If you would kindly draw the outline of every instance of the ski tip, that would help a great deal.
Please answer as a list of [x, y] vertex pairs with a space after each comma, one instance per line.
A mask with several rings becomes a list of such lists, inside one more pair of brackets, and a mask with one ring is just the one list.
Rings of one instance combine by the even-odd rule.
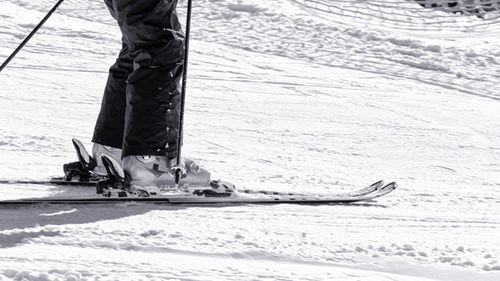
[[378, 181], [372, 184], [370, 187], [377, 189], [378, 189], [384, 186], [384, 182], [385, 181], [381, 180], [379, 181]]
[[392, 182], [388, 184], [383, 187], [383, 189], [393, 189], [393, 190], [397, 188], [398, 186], [399, 185], [395, 182]]

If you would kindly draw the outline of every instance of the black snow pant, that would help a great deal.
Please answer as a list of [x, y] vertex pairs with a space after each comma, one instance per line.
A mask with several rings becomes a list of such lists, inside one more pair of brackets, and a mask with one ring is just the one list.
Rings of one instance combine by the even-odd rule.
[[96, 124], [92, 141], [99, 144], [123, 149], [123, 156], [132, 155], [162, 155], [172, 159], [176, 157], [179, 125], [180, 103], [180, 82], [183, 70], [184, 38], [176, 12], [177, 0], [104, 0], [112, 15], [117, 21], [122, 33], [122, 49], [115, 64], [110, 68], [109, 75], [102, 100], [101, 109]]

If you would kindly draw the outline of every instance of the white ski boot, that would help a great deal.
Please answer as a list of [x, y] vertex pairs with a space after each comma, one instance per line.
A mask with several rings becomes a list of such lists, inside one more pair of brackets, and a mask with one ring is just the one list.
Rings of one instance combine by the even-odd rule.
[[184, 176], [177, 186], [173, 177], [170, 173], [172, 167], [171, 163], [176, 161], [167, 161], [167, 157], [157, 156], [127, 156], [124, 158], [123, 165], [114, 159], [104, 155], [102, 161], [108, 175], [106, 180], [98, 182], [96, 192], [106, 197], [152, 197], [163, 194], [172, 192], [188, 196], [217, 197], [228, 197], [232, 195], [235, 190], [235, 186], [231, 183], [218, 180], [210, 180], [210, 174], [207, 170], [202, 168], [191, 159], [185, 159], [182, 164], [182, 170], [184, 170]]
[[[146, 186], [169, 187], [177, 187], [171, 171], [175, 164], [176, 160], [170, 160], [164, 156], [138, 156], [134, 155], [124, 157], [123, 162], [123, 166], [126, 176], [126, 182], [132, 186]], [[184, 157], [181, 166], [184, 172], [184, 174], [179, 183], [179, 186], [202, 187], [206, 187], [210, 186], [210, 173], [205, 169], [201, 167], [193, 160]]]

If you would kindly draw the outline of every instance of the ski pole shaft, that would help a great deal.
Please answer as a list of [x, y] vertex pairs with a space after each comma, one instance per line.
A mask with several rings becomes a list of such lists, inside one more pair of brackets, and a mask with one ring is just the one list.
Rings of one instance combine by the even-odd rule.
[[192, 4], [192, 0], [188, 0], [187, 5], [186, 26], [185, 37], [185, 41], [184, 43], [185, 47], [184, 51], [183, 74], [182, 80], [181, 99], [181, 103], [179, 123], [178, 137], [177, 148], [177, 153], [176, 166], [180, 168], [175, 171], [175, 183], [178, 184], [182, 175], [182, 169], [180, 169], [181, 161], [181, 150], [183, 142], [183, 134], [184, 112], [185, 105], [186, 87], [187, 78], [188, 62], [189, 48], [190, 30], [191, 16]]
[[23, 41], [15, 50], [6, 60], [0, 67], [0, 73], [9, 63], [32, 37], [41, 27], [50, 17], [64, 0], [59, 0], [49, 12], [42, 20], [33, 30]]

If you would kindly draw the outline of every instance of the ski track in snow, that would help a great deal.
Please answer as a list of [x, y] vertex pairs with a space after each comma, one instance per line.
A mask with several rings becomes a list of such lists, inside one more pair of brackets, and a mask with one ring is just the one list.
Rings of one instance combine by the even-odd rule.
[[[382, 178], [399, 181], [401, 187], [384, 199], [350, 206], [315, 206], [165, 207], [134, 204], [103, 206], [44, 206], [0, 209], [0, 280], [402, 280], [500, 280], [500, 129], [499, 112], [500, 86], [500, 20], [495, 13], [484, 19], [423, 9], [412, 1], [290, 0], [262, 1], [198, 0], [194, 7], [192, 48], [187, 101], [185, 151], [219, 177], [249, 188], [322, 192], [326, 193], [352, 190]], [[2, 179], [38, 179], [61, 173], [61, 163], [75, 161], [70, 139], [76, 137], [89, 144], [107, 73], [120, 46], [118, 30], [101, 1], [75, 0], [64, 4], [0, 75], [0, 170]], [[52, 6], [54, 1], [7, 0], [0, 3], [0, 57], [6, 57]], [[49, 195], [62, 190], [50, 187], [0, 185], [3, 199]], [[184, 15], [185, 1], [180, 1], [179, 12]]]

